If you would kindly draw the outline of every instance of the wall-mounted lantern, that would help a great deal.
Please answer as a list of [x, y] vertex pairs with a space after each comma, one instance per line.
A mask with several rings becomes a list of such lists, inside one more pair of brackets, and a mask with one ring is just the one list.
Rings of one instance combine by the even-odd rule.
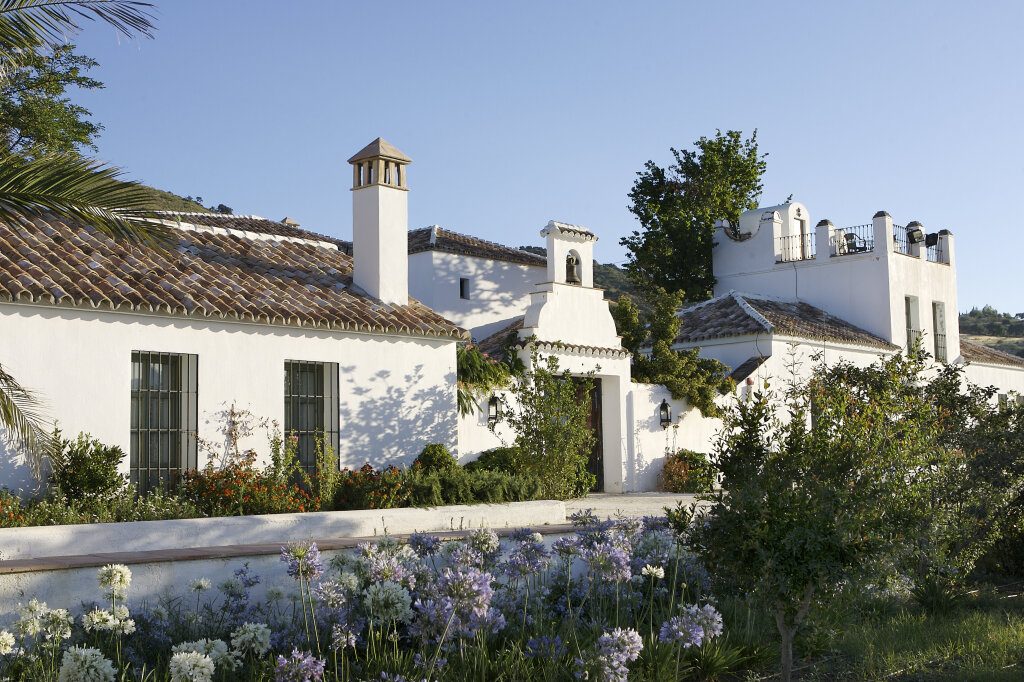
[[489, 427], [494, 427], [498, 421], [500, 421], [502, 417], [501, 399], [496, 395], [492, 395], [488, 402], [487, 422]]
[[671, 424], [672, 420], [671, 413], [671, 407], [664, 398], [659, 408], [659, 414], [660, 424], [663, 429], [667, 429]]

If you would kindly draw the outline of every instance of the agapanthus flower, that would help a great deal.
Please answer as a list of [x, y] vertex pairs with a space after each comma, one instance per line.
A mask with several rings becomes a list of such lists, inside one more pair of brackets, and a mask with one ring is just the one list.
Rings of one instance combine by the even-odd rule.
[[331, 635], [331, 648], [339, 651], [348, 648], [355, 648], [357, 641], [356, 635], [353, 629], [346, 624], [336, 624], [332, 626]]
[[392, 621], [407, 622], [412, 618], [411, 599], [410, 593], [404, 587], [393, 581], [384, 582], [371, 584], [364, 592], [366, 610], [374, 624], [384, 623]]
[[415, 605], [418, 613], [410, 631], [424, 642], [439, 642], [444, 637], [449, 639], [457, 637], [472, 638], [479, 632], [493, 633], [501, 630], [506, 623], [502, 614], [491, 607], [491, 601], [494, 593], [491, 584], [492, 577], [490, 573], [484, 572], [475, 567], [444, 568], [431, 589], [431, 598], [418, 600]]
[[659, 566], [653, 566], [647, 563], [641, 571], [643, 576], [655, 579], [664, 579], [665, 575], [665, 571], [663, 567]]
[[508, 560], [502, 563], [501, 567], [509, 578], [514, 580], [541, 573], [547, 568], [550, 555], [539, 542], [534, 542], [532, 538], [525, 541], [521, 541], [509, 554]]
[[227, 644], [221, 639], [204, 639], [181, 643], [172, 647], [172, 652], [193, 652], [204, 654], [210, 658], [216, 667], [228, 670], [233, 670], [237, 667], [238, 661], [233, 652], [229, 651]]
[[688, 615], [675, 616], [662, 624], [659, 633], [659, 639], [665, 643], [676, 643], [685, 648], [693, 646], [700, 646], [704, 638], [703, 628]]
[[193, 651], [183, 651], [172, 654], [169, 662], [170, 682], [211, 682], [216, 666], [210, 656]]
[[315, 580], [323, 573], [323, 566], [318, 549], [315, 542], [310, 541], [290, 544], [281, 548], [281, 560], [288, 564], [288, 575], [296, 579]]
[[100, 587], [118, 596], [123, 597], [126, 593], [132, 578], [132, 574], [130, 570], [127, 566], [120, 564], [112, 564], [104, 566], [98, 570], [97, 577], [98, 583]]
[[721, 635], [723, 631], [723, 620], [721, 614], [710, 603], [703, 606], [692, 605], [685, 608], [685, 612], [691, 621], [697, 624], [702, 630], [704, 640], [709, 640]]
[[538, 657], [546, 659], [557, 659], [567, 655], [567, 647], [561, 638], [557, 635], [551, 637], [546, 636], [534, 637], [528, 640], [525, 647], [525, 654], [526, 658], [534, 658]]
[[76, 647], [68, 648], [64, 653], [58, 675], [58, 682], [113, 682], [115, 678], [115, 672], [112, 662], [104, 656], [100, 650], [94, 648]]
[[315, 679], [319, 680], [323, 676], [325, 665], [324, 661], [317, 658], [311, 653], [303, 652], [293, 648], [292, 654], [287, 658], [279, 655], [274, 670], [275, 682], [310, 682]]
[[637, 659], [643, 648], [643, 642], [636, 630], [616, 628], [610, 632], [605, 633], [600, 636], [597, 643], [597, 662], [601, 665], [603, 678], [609, 682], [626, 682], [629, 673], [626, 663]]
[[189, 590], [195, 592], [202, 592], [211, 589], [212, 585], [211, 581], [207, 578], [203, 577], [203, 578], [194, 579], [190, 581]]
[[415, 552], [419, 557], [424, 558], [435, 555], [440, 550], [441, 544], [441, 540], [435, 536], [423, 533], [414, 533], [408, 537], [408, 544]]
[[323, 580], [314, 589], [314, 593], [318, 601], [329, 609], [339, 609], [345, 606], [348, 601], [348, 592], [342, 584], [335, 580]]
[[609, 543], [598, 543], [582, 552], [582, 556], [588, 563], [592, 574], [599, 579], [607, 580], [615, 582], [629, 581], [631, 577], [630, 563], [628, 554], [624, 549]]
[[269, 627], [262, 623], [255, 623], [247, 622], [235, 629], [230, 635], [232, 648], [241, 656], [250, 655], [261, 658], [269, 651], [271, 631]]
[[568, 558], [579, 554], [581, 550], [579, 539], [575, 537], [564, 537], [555, 541], [552, 545], [552, 550], [564, 558]]
[[5, 655], [9, 654], [13, 651], [16, 641], [13, 634], [6, 630], [0, 630], [0, 655]]

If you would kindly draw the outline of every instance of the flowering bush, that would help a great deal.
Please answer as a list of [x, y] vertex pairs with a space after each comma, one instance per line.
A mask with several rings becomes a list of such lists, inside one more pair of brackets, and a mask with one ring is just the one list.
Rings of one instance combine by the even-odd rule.
[[404, 506], [408, 498], [410, 490], [403, 471], [392, 465], [382, 470], [376, 470], [368, 463], [357, 470], [343, 470], [334, 499], [334, 507], [339, 510], [354, 509], [384, 509]]
[[476, 530], [458, 539], [416, 534], [406, 543], [387, 536], [327, 561], [312, 541], [282, 547], [280, 579], [298, 586], [294, 597], [286, 598], [282, 590], [271, 587], [262, 603], [250, 599], [250, 590], [261, 581], [244, 565], [218, 587], [199, 575], [192, 581], [193, 598], [169, 598], [145, 611], [126, 608], [132, 573], [125, 566], [104, 566], [97, 575], [105, 604], [90, 604], [79, 618], [34, 600], [24, 607], [13, 632], [0, 631], [0, 678], [86, 680], [144, 679], [154, 682], [233, 680], [364, 680], [567, 679], [567, 673], [593, 680], [677, 680], [702, 647], [722, 634], [722, 618], [708, 601], [706, 573], [659, 519], [602, 521], [589, 514], [577, 514], [574, 533], [549, 544], [541, 534], [523, 528], [502, 539], [491, 530]]
[[715, 469], [713, 465], [705, 454], [685, 449], [681, 449], [666, 457], [663, 469], [659, 477], [659, 483], [661, 488], [667, 491], [677, 493], [702, 493], [711, 491], [715, 480]]
[[216, 468], [212, 461], [203, 469], [183, 472], [180, 482], [180, 490], [200, 511], [211, 516], [242, 514], [259, 514], [315, 511], [320, 508], [319, 500], [298, 484], [278, 477], [268, 470], [262, 470], [255, 466], [256, 452], [249, 450], [237, 458], [233, 458], [221, 469]]

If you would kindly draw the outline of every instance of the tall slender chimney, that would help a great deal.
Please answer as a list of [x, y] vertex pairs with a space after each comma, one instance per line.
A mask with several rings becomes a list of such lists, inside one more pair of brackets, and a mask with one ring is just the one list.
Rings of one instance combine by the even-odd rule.
[[348, 160], [353, 167], [353, 281], [355, 285], [385, 303], [403, 305], [408, 304], [408, 189], [406, 183], [406, 166], [411, 160], [382, 138], [378, 138]]

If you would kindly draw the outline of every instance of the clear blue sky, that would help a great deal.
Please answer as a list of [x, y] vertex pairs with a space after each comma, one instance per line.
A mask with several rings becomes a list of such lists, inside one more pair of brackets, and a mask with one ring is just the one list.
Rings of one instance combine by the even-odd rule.
[[946, 228], [955, 233], [961, 310], [990, 303], [1005, 312], [1024, 312], [1022, 227], [1017, 215], [1024, 177], [1021, 113], [1024, 109], [1024, 72], [1020, 48], [1024, 2], [551, 2], [360, 2], [233, 0], [157, 0], [156, 39], [120, 42], [108, 27], [90, 23], [77, 39], [80, 51], [97, 59], [105, 90], [76, 96], [104, 126], [98, 156], [153, 186], [271, 218], [293, 217], [308, 229], [347, 238], [351, 235], [350, 170], [346, 158], [380, 135], [415, 160], [409, 171], [411, 227], [435, 224], [514, 246], [541, 243], [538, 232], [550, 218], [583, 225], [598, 233], [597, 260], [621, 263], [626, 257], [617, 240], [636, 227], [625, 198], [636, 172], [648, 158], [666, 164], [670, 147], [685, 147], [717, 129], [757, 130], [761, 149], [769, 154], [762, 205], [780, 202], [790, 194], [807, 206], [813, 219], [830, 218], [837, 226], [868, 223], [878, 209], [888, 210], [900, 225], [918, 219], [931, 231]]

